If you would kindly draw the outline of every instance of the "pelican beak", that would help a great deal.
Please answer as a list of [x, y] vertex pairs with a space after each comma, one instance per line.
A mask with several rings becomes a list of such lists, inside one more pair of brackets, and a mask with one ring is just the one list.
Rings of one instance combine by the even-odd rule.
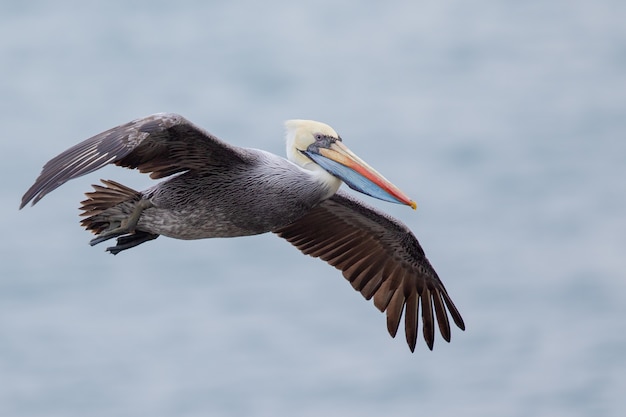
[[327, 142], [324, 147], [317, 144], [312, 145], [303, 153], [328, 172], [342, 180], [351, 188], [355, 190], [381, 200], [395, 203], [408, 205], [416, 210], [417, 204], [398, 188], [360, 158], [355, 154], [340, 141]]

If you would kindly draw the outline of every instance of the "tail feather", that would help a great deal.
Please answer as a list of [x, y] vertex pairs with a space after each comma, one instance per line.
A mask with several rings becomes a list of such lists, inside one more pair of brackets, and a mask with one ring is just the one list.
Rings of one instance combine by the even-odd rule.
[[94, 191], [85, 194], [87, 199], [81, 202], [80, 210], [82, 210], [81, 216], [89, 216], [81, 221], [81, 225], [97, 235], [105, 231], [119, 226], [122, 220], [131, 212], [133, 207], [141, 198], [141, 194], [137, 191], [111, 180], [100, 180], [105, 186], [97, 185], [92, 185]]

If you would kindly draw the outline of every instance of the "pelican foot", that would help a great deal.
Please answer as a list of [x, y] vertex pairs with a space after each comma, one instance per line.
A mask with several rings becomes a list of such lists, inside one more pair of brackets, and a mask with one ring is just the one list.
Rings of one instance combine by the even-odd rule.
[[127, 219], [123, 220], [120, 226], [110, 230], [107, 230], [99, 234], [96, 238], [93, 239], [88, 243], [92, 246], [107, 240], [124, 235], [130, 235], [135, 234], [135, 229], [143, 211], [148, 208], [155, 207], [149, 200], [141, 199], [137, 204]]
[[124, 250], [129, 249], [138, 245], [145, 242], [156, 239], [160, 235], [141, 231], [139, 231], [130, 235], [122, 236], [117, 238], [117, 245], [113, 247], [109, 247], [105, 250], [115, 255]]

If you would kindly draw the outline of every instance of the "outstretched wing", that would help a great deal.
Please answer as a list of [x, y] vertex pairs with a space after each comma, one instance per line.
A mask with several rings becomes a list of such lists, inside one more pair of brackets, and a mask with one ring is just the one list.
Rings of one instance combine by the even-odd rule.
[[412, 352], [415, 348], [418, 330], [418, 311], [421, 305], [423, 336], [428, 346], [432, 351], [434, 340], [434, 324], [436, 320], [442, 337], [449, 342], [451, 337], [448, 312], [457, 326], [463, 330], [465, 326], [461, 316], [425, 255], [417, 239], [404, 224], [342, 192], [323, 202], [302, 218], [273, 232], [287, 240], [308, 256], [318, 257], [341, 270], [345, 278], [368, 300], [373, 297], [375, 306], [387, 314], [387, 327], [391, 336], [395, 337], [404, 310], [406, 340]]
[[151, 179], [161, 178], [183, 171], [200, 171], [217, 166], [228, 166], [239, 163], [245, 162], [245, 153], [239, 148], [223, 142], [179, 115], [170, 113], [159, 113], [135, 120], [98, 134], [70, 148], [45, 164], [39, 177], [23, 197], [20, 208], [24, 207], [31, 199], [33, 205], [50, 192], [69, 180], [92, 172], [109, 164], [138, 169], [144, 173], [150, 173]]

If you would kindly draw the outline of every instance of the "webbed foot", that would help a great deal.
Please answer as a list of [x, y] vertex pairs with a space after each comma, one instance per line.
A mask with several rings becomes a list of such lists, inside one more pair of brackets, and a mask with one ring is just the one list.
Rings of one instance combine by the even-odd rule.
[[112, 247], [109, 247], [105, 250], [115, 255], [124, 250], [129, 249], [138, 245], [145, 242], [156, 239], [160, 235], [141, 231], [139, 231], [132, 234], [124, 236], [118, 237], [116, 246]]

